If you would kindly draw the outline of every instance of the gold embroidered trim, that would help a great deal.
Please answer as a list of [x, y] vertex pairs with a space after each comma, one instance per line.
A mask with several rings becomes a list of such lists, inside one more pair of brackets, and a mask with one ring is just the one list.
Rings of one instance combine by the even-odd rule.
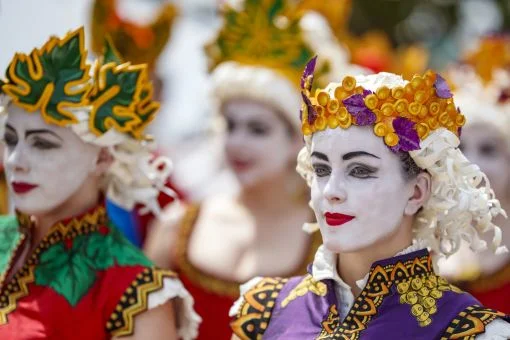
[[379, 264], [372, 267], [369, 274], [369, 278], [365, 287], [355, 301], [353, 306], [344, 321], [335, 328], [333, 333], [331, 333], [331, 327], [335, 314], [330, 312], [326, 321], [322, 325], [322, 330], [317, 339], [338, 339], [355, 340], [359, 339], [362, 331], [365, 330], [368, 324], [377, 313], [377, 309], [382, 303], [385, 297], [389, 295], [391, 286], [407, 280], [411, 277], [423, 276], [433, 274], [431, 258], [427, 251], [423, 255], [403, 262], [399, 261], [395, 263], [386, 265]]
[[297, 298], [305, 295], [309, 292], [319, 296], [324, 297], [327, 293], [327, 285], [321, 281], [317, 281], [313, 279], [312, 275], [308, 274], [303, 279], [289, 294], [281, 303], [282, 308], [285, 308], [289, 303]]
[[401, 282], [397, 285], [397, 291], [400, 296], [400, 304], [409, 304], [411, 307], [411, 313], [416, 319], [421, 327], [425, 327], [432, 323], [432, 319], [431, 316], [437, 312], [437, 300], [443, 296], [443, 292], [448, 291], [453, 291], [457, 293], [463, 293], [460, 289], [448, 283], [448, 281], [443, 278], [439, 277], [434, 274], [430, 274], [425, 276], [411, 278], [408, 280]]
[[[189, 206], [182, 220], [177, 240], [176, 254], [179, 271], [186, 277], [194, 283], [206, 291], [220, 295], [235, 298], [239, 297], [239, 287], [243, 282], [228, 280], [219, 278], [207, 273], [196, 267], [189, 261], [187, 252], [190, 238], [199, 215], [200, 210], [200, 206], [195, 204]], [[301, 275], [305, 274], [308, 264], [312, 262], [318, 248], [322, 243], [321, 233], [317, 232], [311, 236], [311, 241], [306, 254], [300, 266], [292, 272], [281, 276], [288, 277]]]
[[35, 280], [34, 272], [35, 266], [31, 265], [23, 268], [14, 276], [11, 282], [7, 286], [3, 288], [2, 294], [0, 296], [0, 325], [5, 325], [8, 321], [7, 315], [15, 310], [17, 306], [17, 301], [22, 298], [28, 295], [29, 293], [28, 285]]
[[288, 279], [276, 278], [264, 278], [253, 288], [248, 291], [244, 296], [244, 300], [238, 312], [236, 319], [231, 322], [231, 327], [234, 333], [242, 340], [251, 340], [255, 339], [260, 340], [268, 326], [276, 300], [282, 288], [288, 281]]
[[323, 330], [317, 339], [321, 339], [321, 335], [324, 333], [329, 335], [333, 333], [338, 326], [339, 324], [339, 313], [338, 313], [336, 305], [331, 305], [329, 309], [329, 311], [327, 319], [321, 323], [322, 325]]
[[477, 335], [485, 332], [485, 326], [499, 317], [504, 317], [505, 314], [494, 310], [481, 307], [477, 305], [469, 306], [457, 316], [449, 325], [441, 340], [459, 339], [466, 340], [474, 340]]
[[136, 278], [126, 290], [122, 296], [114, 311], [106, 324], [106, 330], [113, 336], [123, 336], [132, 335], [134, 330], [134, 318], [139, 314], [146, 310], [148, 306], [148, 296], [152, 293], [164, 287], [164, 278], [176, 278], [177, 276], [174, 272], [153, 268], [145, 268], [142, 272], [138, 274]]
[[[4, 284], [0, 293], [0, 326], [8, 322], [8, 315], [16, 309], [18, 300], [29, 295], [28, 285], [35, 281], [34, 273], [41, 254], [52, 245], [63, 240], [68, 236], [75, 237], [80, 234], [87, 234], [97, 230], [100, 224], [103, 224], [107, 222], [106, 210], [103, 206], [99, 206], [89, 212], [79, 217], [74, 218], [66, 223], [60, 222], [51, 228], [49, 232], [43, 239], [26, 261], [22, 268], [17, 272], [9, 282]], [[30, 216], [17, 212], [17, 216], [20, 229], [24, 233], [30, 232], [33, 227]], [[10, 268], [5, 269], [8, 272]]]

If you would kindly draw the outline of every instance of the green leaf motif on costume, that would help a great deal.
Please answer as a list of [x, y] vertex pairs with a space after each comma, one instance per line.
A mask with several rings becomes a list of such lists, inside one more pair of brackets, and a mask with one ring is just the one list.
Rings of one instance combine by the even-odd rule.
[[112, 223], [109, 227], [110, 232], [104, 236], [98, 233], [92, 234], [89, 238], [88, 246], [86, 248], [87, 257], [91, 258], [96, 269], [101, 270], [107, 269], [115, 263], [120, 266], [141, 265], [150, 267], [152, 264], [141, 251], [129, 242], [117, 229]]
[[106, 270], [114, 265], [125, 266], [133, 266], [137, 265], [151, 267], [152, 263], [145, 257], [141, 251], [124, 238], [114, 225], [110, 224], [106, 234], [96, 232], [86, 235], [81, 235], [74, 238], [71, 249], [66, 249], [64, 243], [60, 242], [52, 246], [41, 255], [40, 262], [35, 271], [36, 284], [50, 287], [65, 298], [72, 306], [76, 305], [95, 283], [98, 271]]
[[86, 105], [86, 94], [89, 90], [89, 67], [86, 63], [86, 51], [84, 47], [84, 32], [82, 27], [61, 39], [53, 37], [41, 48], [33, 50], [30, 55], [22, 54], [16, 54], [6, 72], [6, 83], [2, 85], [2, 90], [11, 97], [15, 104], [31, 112], [39, 110], [44, 120], [48, 123], [64, 126], [77, 122], [76, 118], [69, 108]]
[[74, 307], [86, 293], [94, 283], [96, 278], [96, 273], [89, 258], [83, 255], [83, 248], [86, 242], [86, 237], [78, 237], [74, 239], [72, 250], [68, 251], [62, 242], [54, 245], [48, 249], [41, 255], [39, 263], [35, 270], [36, 284], [51, 287], [58, 293], [65, 297], [68, 302]]
[[21, 233], [19, 231], [19, 227], [18, 222], [15, 216], [0, 216], [0, 274], [2, 274], [8, 269], [7, 267], [16, 249], [15, 249], [21, 237]]

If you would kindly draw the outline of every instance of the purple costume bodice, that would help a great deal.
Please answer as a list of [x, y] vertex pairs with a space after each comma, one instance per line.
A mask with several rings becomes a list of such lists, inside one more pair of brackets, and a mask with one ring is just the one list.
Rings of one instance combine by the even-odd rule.
[[499, 317], [504, 318], [505, 314], [489, 309], [483, 308], [475, 298], [454, 286], [435, 274], [432, 268], [431, 257], [426, 249], [376, 262], [371, 267], [367, 283], [344, 320], [340, 320], [337, 310], [338, 303], [333, 280], [315, 281], [311, 274], [304, 276], [287, 279], [273, 278], [265, 278], [245, 294], [243, 303], [231, 325], [234, 332], [242, 339], [378, 339], [467, 339], [483, 332], [488, 323]]

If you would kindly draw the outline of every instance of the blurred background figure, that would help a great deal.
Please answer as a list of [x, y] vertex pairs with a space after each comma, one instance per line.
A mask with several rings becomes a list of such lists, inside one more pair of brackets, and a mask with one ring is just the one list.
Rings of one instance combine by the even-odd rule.
[[[246, 35], [232, 34], [225, 41], [236, 41], [235, 46], [210, 43], [206, 56], [203, 46], [215, 38], [222, 23], [223, 13], [217, 9], [222, 0], [58, 0], [0, 0], [0, 67], [6, 67], [15, 51], [27, 50], [49, 36], [83, 24], [96, 39], [89, 49], [96, 52], [102, 35], [110, 34], [117, 49], [127, 61], [149, 63], [158, 98], [162, 104], [161, 111], [150, 128], [159, 145], [158, 153], [169, 156], [174, 160], [174, 171], [169, 186], [177, 190], [180, 198], [190, 202], [201, 202], [188, 209], [185, 219], [180, 222], [179, 211], [166, 213], [173, 218], [159, 226], [162, 244], [175, 245], [182, 255], [171, 254], [169, 249], [155, 253], [163, 262], [177, 259], [178, 263], [194, 263], [188, 267], [199, 273], [200, 281], [208, 280], [213, 288], [208, 291], [190, 278], [190, 282], [205, 292], [226, 292], [222, 287], [237, 287], [237, 282], [256, 273], [230, 270], [227, 275], [221, 275], [229, 268], [250, 268], [249, 263], [264, 263], [264, 270], [274, 270], [274, 274], [287, 274], [305, 262], [304, 254], [312, 240], [298, 231], [300, 223], [312, 215], [306, 206], [302, 182], [295, 179], [291, 155], [297, 142], [295, 134], [297, 114], [277, 103], [291, 103], [271, 86], [264, 87], [263, 93], [276, 97], [270, 103], [255, 96], [235, 97], [241, 92], [256, 87], [245, 72], [232, 72], [244, 78], [242, 85], [233, 86], [218, 77], [223, 64], [233, 57], [222, 56], [222, 48], [241, 51], [262, 51], [274, 42], [269, 35], [257, 35], [257, 30]], [[441, 69], [477, 44], [480, 37], [492, 32], [500, 32], [510, 29], [510, 3], [506, 0], [288, 0], [289, 8], [274, 22], [277, 28], [285, 27], [289, 16], [314, 10], [324, 15], [331, 30], [347, 51], [340, 59], [345, 63], [359, 64], [376, 72], [389, 71], [409, 77], [428, 68]], [[133, 243], [143, 245], [147, 227], [152, 218], [109, 204], [110, 213]], [[246, 245], [254, 239], [253, 230], [262, 230], [279, 242], [288, 242], [293, 248], [277, 249], [286, 254], [291, 251], [304, 255], [293, 259], [295, 263], [274, 262], [265, 258], [253, 260], [254, 254], [266, 251], [274, 256], [274, 245], [262, 242], [248, 249]], [[223, 232], [222, 228], [235, 229], [239, 233], [234, 240], [210, 238], [209, 247], [217, 247], [225, 258], [209, 258], [210, 249], [201, 245], [198, 240], [207, 239], [214, 228], [215, 238]], [[241, 16], [231, 25], [263, 20], [264, 16]], [[295, 51], [292, 39], [290, 44], [279, 41], [283, 56]], [[297, 90], [300, 81], [283, 71], [276, 74], [294, 84]], [[242, 65], [257, 66], [246, 52], [237, 62]], [[293, 196], [292, 205], [283, 208], [278, 195]], [[295, 233], [279, 236], [277, 232], [269, 233], [275, 224], [281, 232], [292, 227]], [[222, 306], [230, 306], [234, 289], [223, 295]], [[265, 147], [268, 139], [280, 141], [278, 149]], [[228, 331], [226, 314], [218, 310], [215, 315], [224, 316], [219, 322]], [[0, 196], [0, 209], [8, 210], [8, 197]], [[277, 63], [264, 66], [269, 69], [278, 68], [285, 62], [276, 57]], [[164, 195], [159, 198], [162, 206], [173, 198]], [[489, 53], [479, 58], [479, 65], [484, 65]], [[207, 268], [208, 263], [225, 265], [220, 268]], [[234, 1], [234, 8], [243, 7], [243, 1]], [[5, 184], [0, 175], [0, 195]], [[323, 55], [327, 52], [315, 50], [308, 57], [316, 53]], [[279, 214], [282, 224], [273, 217]], [[289, 269], [278, 273], [278, 267]], [[272, 208], [266, 211], [258, 205]], [[264, 0], [256, 2], [263, 7]], [[263, 215], [272, 211], [271, 217]]]
[[[455, 91], [456, 102], [467, 121], [467, 125], [463, 128], [460, 147], [470, 161], [480, 166], [487, 176], [504, 210], [510, 213], [510, 36], [492, 35], [480, 40], [477, 48], [467, 54], [458, 65], [453, 66], [450, 70], [450, 78], [457, 87]], [[507, 253], [496, 255], [489, 249], [477, 254], [462, 243], [460, 252], [442, 263], [442, 272], [457, 281], [463, 288], [471, 293], [488, 307], [510, 313], [510, 255]], [[494, 223], [503, 229], [502, 244], [510, 248], [510, 221], [499, 215]], [[491, 240], [488, 235], [485, 243], [490, 244]], [[460, 240], [463, 235], [458, 235]]]
[[[92, 9], [91, 22], [92, 50], [97, 56], [102, 53], [104, 46], [104, 40], [107, 36], [115, 48], [118, 56], [125, 62], [138, 63], [144, 63], [148, 65], [150, 77], [154, 87], [154, 98], [161, 101], [164, 88], [164, 82], [155, 68], [158, 59], [165, 48], [170, 38], [172, 25], [177, 15], [177, 8], [173, 3], [164, 2], [154, 8], [152, 12], [147, 14], [145, 20], [140, 22], [132, 21], [127, 18], [123, 18], [120, 13], [121, 8], [118, 0], [95, 0]], [[155, 217], [150, 213], [141, 214], [139, 206], [133, 211], [126, 211], [110, 201], [107, 204], [112, 219], [122, 226], [122, 231], [134, 245], [141, 246], [144, 242], [148, 226]], [[163, 208], [175, 198], [162, 192], [159, 197], [159, 203]], [[167, 187], [175, 192], [179, 198], [184, 198], [168, 178]]]
[[[347, 57], [344, 50], [338, 45], [324, 18], [316, 13], [306, 13], [285, 0], [223, 2], [224, 22], [216, 38], [206, 46], [210, 69], [213, 104], [225, 134], [224, 150], [226, 159], [235, 176], [239, 188], [238, 192], [231, 194], [219, 191], [203, 200], [200, 204], [188, 206], [183, 218], [173, 218], [158, 225], [146, 244], [147, 253], [161, 266], [174, 268], [179, 271], [196, 300], [196, 305], [203, 320], [200, 331], [200, 338], [230, 339], [228, 310], [239, 295], [239, 285], [256, 275], [295, 275], [304, 273], [321, 241], [319, 233], [308, 235], [301, 230], [302, 224], [313, 219], [306, 187], [295, 170], [297, 154], [303, 144], [299, 136], [301, 125], [299, 118], [300, 102], [299, 84], [301, 72], [308, 60], [318, 54], [318, 83], [327, 81], [328, 74], [338, 74], [346, 63]], [[176, 212], [173, 207], [167, 212], [169, 217]]]
[[[85, 25], [87, 30], [94, 31], [91, 18], [99, 6], [108, 16], [110, 22], [104, 22], [97, 16], [97, 27], [119, 32], [118, 37], [124, 36], [123, 30], [134, 33], [117, 43], [117, 50], [130, 52], [135, 37], [141, 48], [147, 41], [154, 41], [150, 48], [153, 61], [153, 72], [164, 85], [159, 91], [163, 109], [150, 130], [160, 142], [160, 152], [173, 158], [175, 170], [172, 181], [189, 200], [199, 201], [218, 190], [232, 192], [236, 190], [236, 181], [223, 154], [223, 135], [217, 125], [208, 95], [209, 82], [206, 58], [203, 52], [203, 45], [212, 38], [221, 22], [217, 10], [218, 0], [100, 0], [46, 0], [43, 5], [39, 0], [0, 1], [0, 39], [2, 46], [0, 53], [0, 65], [6, 65], [14, 52], [27, 49], [48, 36], [78, 25]], [[510, 28], [510, 6], [506, 0], [468, 0], [464, 1], [446, 0], [379, 0], [375, 1], [355, 0], [335, 1], [291, 0], [298, 6], [311, 7], [326, 15], [335, 34], [349, 49], [350, 61], [370, 68], [375, 71], [385, 70], [410, 75], [427, 67], [440, 69], [453, 60], [457, 60], [460, 53], [475, 44], [479, 37], [490, 32], [503, 31]], [[171, 32], [171, 38], [157, 57], [162, 42]], [[164, 10], [173, 4], [177, 10]], [[157, 27], [168, 27], [169, 32], [162, 31]], [[155, 36], [146, 28], [154, 28]]]

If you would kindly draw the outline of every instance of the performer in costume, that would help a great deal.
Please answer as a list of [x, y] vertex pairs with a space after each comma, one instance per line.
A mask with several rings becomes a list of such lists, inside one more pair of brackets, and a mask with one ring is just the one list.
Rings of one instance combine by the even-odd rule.
[[[118, 10], [118, 4], [116, 0], [97, 0], [93, 3], [91, 21], [92, 51], [97, 55], [103, 54], [104, 37], [108, 36], [122, 61], [126, 61], [136, 64], [147, 64], [154, 91], [153, 97], [161, 102], [164, 83], [156, 71], [156, 64], [161, 54], [166, 48], [171, 36], [173, 24], [178, 13], [177, 8], [171, 3], [167, 2], [160, 6], [153, 21], [145, 26], [123, 19]], [[136, 245], [142, 246], [145, 240], [149, 225], [154, 221], [155, 217], [152, 213], [140, 214], [138, 208], [133, 211], [126, 211], [108, 202], [109, 209], [113, 220], [123, 221], [122, 230], [125, 236]], [[162, 192], [158, 198], [161, 207], [164, 207], [172, 202], [174, 198]], [[168, 179], [166, 186], [175, 192], [180, 199], [184, 199], [183, 193]]]
[[168, 174], [170, 160], [150, 155], [151, 140], [143, 132], [158, 110], [159, 104], [152, 100], [152, 88], [145, 65], [120, 64], [108, 43], [105, 55], [92, 66], [87, 62], [84, 46], [84, 29], [80, 28], [62, 38], [52, 37], [41, 47], [28, 54], [17, 53], [7, 68], [6, 79], [2, 81], [2, 112], [7, 115], [4, 136], [6, 148], [4, 160], [8, 184], [17, 213], [15, 217], [4, 216], [0, 220], [1, 284], [0, 295], [0, 339], [117, 339], [193, 339], [196, 335], [199, 318], [193, 311], [191, 297], [173, 272], [156, 268], [143, 254], [124, 238], [109, 219], [103, 203], [105, 198], [126, 209], [132, 209], [136, 203], [144, 204], [145, 209], [159, 214], [157, 197]]
[[[295, 13], [287, 0], [248, 0], [235, 3], [226, 3], [223, 13], [224, 23], [217, 38], [205, 48], [211, 61], [213, 96], [226, 123], [225, 150], [226, 157], [241, 187], [237, 195], [215, 195], [181, 213], [168, 210], [169, 221], [159, 225], [148, 241], [148, 254], [161, 266], [170, 266], [177, 269], [185, 286], [195, 298], [197, 312], [204, 319], [198, 336], [203, 339], [230, 339], [228, 310], [239, 295], [239, 283], [255, 275], [295, 275], [304, 273], [321, 241], [319, 233], [308, 235], [295, 228], [311, 217], [307, 189], [295, 172], [296, 156], [302, 145], [299, 119], [294, 112], [300, 108], [299, 78], [302, 68], [310, 57], [320, 49], [324, 52], [320, 67], [321, 76], [326, 76], [328, 71], [337, 70], [339, 65], [345, 63], [346, 56], [330, 34], [328, 25], [318, 14], [308, 15]], [[176, 249], [172, 255], [167, 249]]]
[[[324, 242], [317, 252], [307, 275], [288, 278], [254, 278], [241, 288], [243, 295], [231, 309], [233, 332], [241, 339], [451, 339], [507, 339], [510, 335], [510, 324], [504, 320], [505, 314], [482, 306], [477, 300], [435, 274], [432, 253], [437, 256], [450, 254], [457, 249], [458, 235], [465, 232], [475, 244], [481, 231], [494, 230], [498, 236], [501, 231], [490, 221], [502, 211], [482, 172], [473, 164], [469, 163], [458, 148], [460, 129], [464, 123], [464, 116], [458, 112], [447, 84], [441, 76], [430, 71], [421, 76], [416, 76], [409, 82], [394, 74], [387, 73], [365, 76], [347, 76], [339, 83], [331, 83], [326, 88], [311, 92], [315, 58], [306, 67], [302, 82], [304, 104], [301, 111], [302, 127], [306, 145], [298, 156], [298, 171], [311, 187], [311, 201]], [[492, 247], [500, 247], [496, 239]]]
[[[505, 36], [490, 36], [481, 40], [477, 48], [468, 54], [462, 64], [453, 68], [451, 78], [456, 87], [455, 92], [456, 102], [467, 119], [467, 124], [463, 129], [460, 148], [469, 160], [479, 165], [486, 174], [502, 206], [506, 211], [510, 211], [510, 129], [510, 74], [508, 70], [510, 66], [510, 38]], [[486, 306], [505, 312], [510, 314], [510, 257], [508, 252], [496, 255], [488, 249], [478, 253], [464, 245], [459, 252], [440, 265], [445, 275], [458, 282], [461, 287], [471, 293]], [[494, 223], [508, 229], [510, 221], [498, 215]], [[502, 244], [510, 247], [510, 233], [506, 232], [502, 236]], [[483, 240], [491, 241], [484, 235]]]

